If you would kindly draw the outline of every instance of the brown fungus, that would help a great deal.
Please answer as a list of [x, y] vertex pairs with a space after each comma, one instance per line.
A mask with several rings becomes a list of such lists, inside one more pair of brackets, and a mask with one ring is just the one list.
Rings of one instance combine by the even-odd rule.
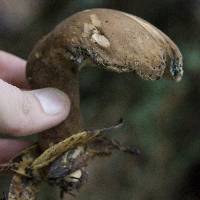
[[108, 9], [92, 9], [76, 13], [69, 17], [62, 22], [51, 32], [36, 44], [28, 59], [27, 68], [27, 77], [32, 88], [54, 87], [66, 92], [69, 96], [72, 102], [70, 115], [63, 123], [41, 135], [40, 141], [42, 148], [47, 148], [50, 144], [55, 143], [81, 130], [79, 111], [79, 89], [78, 76], [80, 67], [89, 62], [95, 64], [100, 67], [117, 72], [129, 72], [134, 71], [142, 78], [148, 80], [156, 80], [163, 77], [165, 78], [180, 81], [183, 74], [182, 64], [182, 56], [176, 45], [161, 31], [146, 21], [138, 17], [119, 11]]
[[[167, 36], [154, 26], [142, 19], [126, 13], [114, 10], [106, 9], [92, 9], [77, 13], [68, 18], [61, 23], [50, 33], [38, 42], [29, 56], [27, 64], [27, 78], [32, 88], [35, 89], [46, 87], [56, 87], [69, 95], [71, 102], [71, 110], [68, 118], [59, 125], [46, 131], [40, 135], [39, 142], [40, 149], [43, 153], [41, 155], [33, 156], [29, 160], [32, 164], [25, 164], [25, 168], [21, 168], [11, 169], [16, 173], [12, 180], [8, 198], [10, 200], [16, 200], [37, 199], [36, 194], [39, 189], [40, 175], [39, 171], [35, 170], [36, 174], [33, 170], [38, 168], [47, 167], [51, 161], [51, 168], [47, 168], [47, 174], [59, 164], [66, 160], [65, 154], [61, 156], [59, 155], [64, 151], [63, 147], [69, 148], [75, 142], [74, 148], [77, 148], [77, 144], [86, 144], [92, 136], [85, 132], [80, 132], [82, 128], [80, 120], [79, 89], [79, 70], [88, 63], [93, 63], [93, 65], [109, 70], [121, 73], [134, 71], [142, 78], [148, 80], [155, 80], [165, 78], [178, 81], [181, 80], [183, 73], [182, 64], [182, 55], [177, 47]], [[97, 143], [106, 147], [98, 153], [110, 154], [110, 149], [119, 149], [131, 152], [126, 148], [122, 148], [117, 143], [101, 138]], [[84, 173], [84, 162], [75, 162], [74, 166], [83, 164], [82, 168], [78, 168], [71, 173], [79, 177]], [[21, 155], [22, 161], [26, 163], [27, 157], [31, 152]], [[38, 178], [38, 180], [31, 179], [24, 177], [24, 173], [31, 177], [35, 174]], [[87, 160], [87, 153], [81, 157], [82, 161]], [[66, 176], [67, 181], [72, 183], [71, 177]], [[80, 184], [73, 184], [74, 187], [79, 188]], [[58, 154], [60, 157], [56, 161]], [[77, 139], [78, 143], [73, 140]]]

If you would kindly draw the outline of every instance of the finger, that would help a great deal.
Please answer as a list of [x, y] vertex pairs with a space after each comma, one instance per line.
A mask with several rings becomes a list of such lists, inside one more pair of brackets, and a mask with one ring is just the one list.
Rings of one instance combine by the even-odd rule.
[[6, 163], [7, 162], [11, 159], [15, 157], [20, 151], [31, 145], [31, 143], [26, 141], [21, 141], [10, 139], [0, 139], [0, 164]]
[[68, 96], [59, 90], [52, 88], [48, 88], [30, 91], [22, 91], [16, 87], [9, 84], [1, 80], [0, 81], [0, 132], [9, 134], [17, 136], [27, 135], [40, 132], [47, 129], [52, 127], [58, 124], [66, 118], [69, 113], [70, 107], [70, 102]]
[[18, 87], [23, 88], [29, 88], [28, 83], [25, 77], [25, 72], [26, 64], [25, 60], [22, 59], [13, 55], [0, 50], [0, 79], [2, 79], [7, 82]]

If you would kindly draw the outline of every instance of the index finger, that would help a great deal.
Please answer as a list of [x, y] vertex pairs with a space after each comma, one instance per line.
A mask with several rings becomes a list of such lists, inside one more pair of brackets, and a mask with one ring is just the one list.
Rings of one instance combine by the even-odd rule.
[[16, 56], [6, 52], [0, 50], [0, 79], [1, 79], [7, 82], [20, 88], [29, 88], [28, 81], [27, 83], [26, 76], [26, 61]]

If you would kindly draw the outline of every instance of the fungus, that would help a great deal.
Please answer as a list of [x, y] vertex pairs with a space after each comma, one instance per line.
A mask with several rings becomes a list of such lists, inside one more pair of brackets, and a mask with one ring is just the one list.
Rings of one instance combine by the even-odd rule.
[[[149, 80], [157, 80], [163, 78], [179, 81], [183, 75], [182, 62], [182, 55], [177, 47], [165, 34], [155, 27], [141, 18], [119, 11], [108, 9], [92, 9], [77, 13], [69, 17], [58, 25], [54, 30], [40, 40], [29, 55], [27, 65], [27, 78], [32, 88], [35, 89], [46, 87], [54, 87], [59, 89], [68, 94], [71, 101], [71, 110], [67, 119], [57, 126], [40, 134], [39, 142], [42, 152], [51, 145], [59, 142], [83, 129], [80, 121], [79, 88], [79, 70], [89, 62], [98, 67], [120, 73], [125, 72], [134, 72], [139, 75], [142, 79]], [[74, 173], [77, 177], [81, 176], [81, 171], [77, 169]]]
[[67, 119], [62, 123], [56, 127], [41, 134], [40, 142], [42, 147], [46, 148], [51, 144], [62, 140], [68, 136], [81, 130], [79, 104], [79, 85], [78, 80], [79, 68], [89, 61], [99, 67], [116, 72], [129, 72], [134, 71], [142, 78], [148, 80], [155, 80], [165, 78], [179, 81], [183, 75], [182, 64], [182, 57], [180, 52], [176, 45], [163, 33], [151, 24], [140, 18], [120, 11], [108, 9], [92, 9], [77, 13], [66, 19], [62, 22], [51, 32], [36, 44], [28, 59], [27, 68], [27, 77], [32, 88], [36, 89], [46, 87], [55, 87], [67, 93], [71, 100], [71, 111]]

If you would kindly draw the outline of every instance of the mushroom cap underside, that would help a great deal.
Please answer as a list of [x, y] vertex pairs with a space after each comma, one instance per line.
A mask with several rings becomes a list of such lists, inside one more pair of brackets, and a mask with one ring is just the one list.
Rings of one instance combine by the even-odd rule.
[[50, 55], [54, 50], [52, 49], [64, 49], [64, 51], [70, 53], [70, 59], [79, 64], [80, 64], [89, 58], [94, 63], [107, 69], [118, 72], [126, 72], [135, 71], [141, 78], [149, 80], [156, 80], [163, 77], [175, 80], [180, 80], [183, 74], [182, 64], [183, 66], [182, 56], [178, 48], [171, 39], [158, 29], [146, 21], [140, 18], [120, 11], [108, 9], [92, 9], [79, 12], [66, 19], [62, 22], [51, 32], [38, 43], [34, 49], [30, 57], [30, 63], [34, 54], [34, 59], [37, 59], [37, 54], [45, 54], [40, 52], [48, 51]]

